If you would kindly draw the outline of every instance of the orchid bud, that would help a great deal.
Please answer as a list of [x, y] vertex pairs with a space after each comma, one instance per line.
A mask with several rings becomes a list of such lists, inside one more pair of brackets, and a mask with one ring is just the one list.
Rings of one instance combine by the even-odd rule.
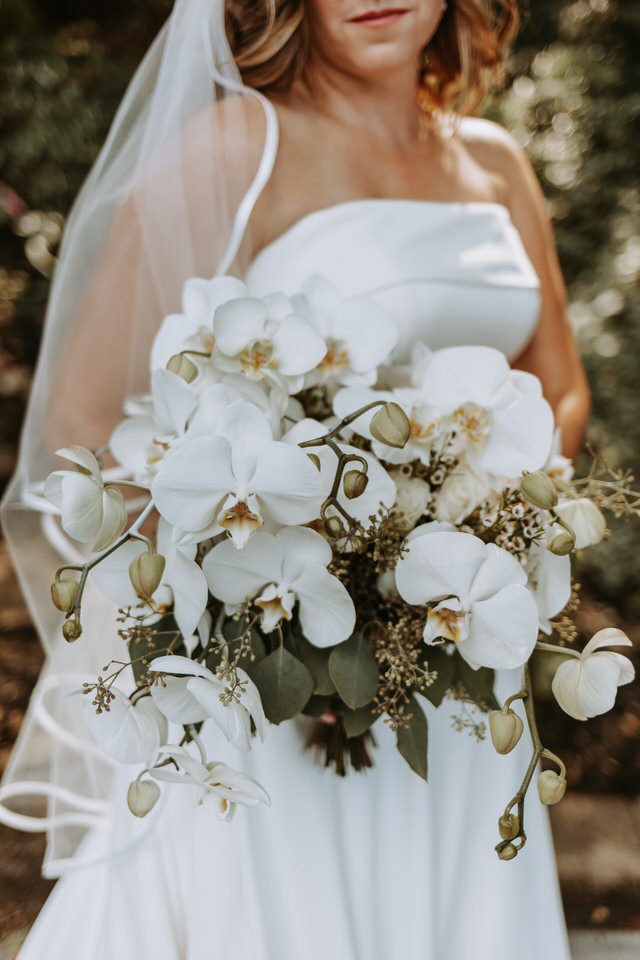
[[318, 471], [321, 471], [321, 463], [319, 457], [315, 454], [306, 454], [310, 460], [314, 465]]
[[498, 851], [498, 856], [500, 860], [505, 861], [509, 861], [513, 859], [517, 856], [517, 849], [512, 843], [508, 843]]
[[343, 481], [344, 492], [348, 499], [353, 499], [359, 497], [365, 492], [368, 484], [368, 477], [365, 473], [358, 470], [350, 470], [345, 475]]
[[170, 372], [178, 376], [186, 382], [190, 383], [195, 380], [198, 374], [198, 370], [195, 364], [188, 357], [183, 354], [175, 354], [169, 360], [166, 365], [166, 369]]
[[515, 814], [507, 814], [499, 818], [498, 827], [501, 838], [508, 841], [515, 839], [520, 834], [520, 820]]
[[374, 438], [380, 442], [396, 448], [401, 448], [405, 446], [411, 435], [411, 423], [403, 409], [397, 403], [389, 402], [384, 404], [373, 417], [370, 424], [370, 431]]
[[160, 797], [161, 793], [160, 789], [154, 781], [150, 780], [135, 780], [130, 784], [127, 795], [127, 804], [132, 814], [137, 817], [142, 818], [148, 814], [153, 808]]
[[546, 770], [540, 774], [537, 781], [539, 796], [542, 803], [546, 805], [552, 805], [558, 802], [563, 798], [566, 791], [567, 784], [565, 778], [553, 770]]
[[565, 500], [559, 503], [555, 509], [555, 514], [575, 532], [575, 547], [579, 550], [599, 543], [606, 534], [606, 520], [597, 505], [588, 498], [585, 497], [573, 500]]
[[160, 584], [165, 566], [165, 557], [155, 553], [145, 552], [134, 558], [129, 567], [129, 574], [131, 582], [137, 595], [144, 600], [149, 600]]
[[70, 578], [57, 580], [51, 585], [51, 594], [52, 600], [57, 609], [65, 613], [71, 612], [74, 606], [78, 591], [78, 583]]
[[575, 537], [565, 529], [561, 529], [552, 536], [547, 544], [547, 549], [556, 556], [564, 556], [569, 554], [575, 547]]
[[554, 508], [558, 502], [558, 495], [554, 483], [547, 473], [542, 470], [539, 470], [532, 473], [526, 474], [523, 478], [520, 485], [520, 490], [525, 499], [535, 507], [546, 510], [550, 510]]
[[492, 710], [489, 715], [489, 724], [491, 737], [494, 747], [498, 753], [505, 755], [512, 751], [519, 741], [523, 731], [523, 721], [514, 711], [509, 708], [505, 711]]
[[73, 642], [81, 636], [82, 632], [82, 627], [80, 621], [75, 618], [65, 620], [62, 628], [63, 638], [69, 642]]
[[344, 536], [346, 532], [342, 521], [339, 517], [333, 516], [326, 519], [324, 523], [327, 534], [333, 539], [338, 539]]

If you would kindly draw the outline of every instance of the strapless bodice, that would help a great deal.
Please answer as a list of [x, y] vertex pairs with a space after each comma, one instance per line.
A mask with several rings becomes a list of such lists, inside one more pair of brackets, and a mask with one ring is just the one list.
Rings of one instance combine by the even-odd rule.
[[343, 295], [368, 294], [391, 314], [398, 327], [399, 339], [393, 355], [397, 363], [407, 361], [413, 341], [422, 340], [431, 348], [468, 344], [498, 347], [512, 360], [521, 352], [535, 329], [539, 311], [539, 281], [506, 206], [490, 202], [453, 203], [392, 199], [363, 199], [338, 204], [309, 213], [257, 253], [244, 275], [250, 293], [258, 297], [277, 290], [290, 294], [297, 293], [306, 277], [317, 272], [327, 277]]

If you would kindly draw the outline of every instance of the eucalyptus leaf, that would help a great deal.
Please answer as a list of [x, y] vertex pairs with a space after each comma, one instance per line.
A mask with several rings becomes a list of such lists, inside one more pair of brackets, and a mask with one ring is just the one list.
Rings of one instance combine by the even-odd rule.
[[336, 693], [336, 688], [329, 671], [329, 657], [333, 648], [319, 648], [310, 643], [307, 638], [299, 632], [291, 633], [291, 650], [307, 666], [314, 678], [314, 694], [326, 696]]
[[374, 712], [371, 704], [368, 704], [353, 711], [346, 706], [343, 710], [343, 720], [346, 733], [348, 737], [355, 737], [365, 732], [378, 718], [380, 714]]
[[456, 652], [453, 658], [455, 662], [455, 681], [461, 683], [464, 687], [470, 700], [477, 704], [480, 710], [484, 712], [494, 709], [500, 709], [500, 706], [494, 694], [494, 683], [495, 675], [493, 670], [488, 668], [481, 668], [475, 670]]
[[253, 672], [253, 679], [259, 691], [266, 717], [273, 723], [277, 724], [302, 712], [313, 692], [314, 682], [313, 676], [305, 665], [283, 646], [262, 659]]
[[403, 711], [405, 715], [411, 714], [407, 726], [398, 727], [396, 734], [397, 748], [409, 765], [422, 779], [427, 780], [428, 725], [426, 717], [422, 708], [418, 703], [415, 697], [411, 696]]
[[[130, 658], [132, 662], [132, 669], [137, 687], [146, 686], [148, 678], [147, 667], [143, 662], [142, 657], [147, 661], [151, 661], [157, 657], [168, 654], [167, 648], [171, 645], [171, 651], [175, 654], [184, 656], [188, 655], [184, 642], [176, 621], [172, 614], [168, 614], [154, 624], [144, 628], [139, 636], [129, 640], [127, 644]], [[179, 638], [176, 643], [176, 636]]]
[[434, 646], [426, 646], [424, 654], [422, 659], [426, 669], [437, 672], [437, 677], [432, 684], [421, 689], [420, 693], [426, 697], [435, 707], [439, 707], [445, 695], [455, 682], [456, 664], [453, 656], [447, 654], [444, 649]]
[[379, 684], [379, 674], [376, 659], [370, 646], [362, 634], [357, 633], [333, 649], [329, 658], [329, 672], [339, 694], [348, 707], [355, 709], [366, 705], [376, 696]]

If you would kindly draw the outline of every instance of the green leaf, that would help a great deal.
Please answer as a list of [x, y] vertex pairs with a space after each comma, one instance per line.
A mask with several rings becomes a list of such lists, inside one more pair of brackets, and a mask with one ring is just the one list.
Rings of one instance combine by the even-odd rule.
[[329, 658], [333, 648], [319, 648], [310, 643], [299, 631], [291, 633], [291, 650], [307, 666], [314, 678], [314, 694], [325, 696], [336, 693], [336, 688], [329, 671]]
[[381, 715], [374, 712], [371, 704], [368, 704], [353, 711], [346, 706], [343, 710], [343, 718], [345, 730], [348, 737], [355, 737], [365, 732], [378, 718]]
[[273, 652], [260, 661], [253, 673], [253, 679], [259, 690], [266, 717], [272, 722], [276, 724], [299, 714], [307, 703], [313, 692], [314, 683], [313, 676], [306, 666], [283, 646]]
[[499, 709], [500, 706], [493, 692], [494, 680], [494, 670], [487, 668], [480, 668], [474, 671], [456, 650], [453, 658], [455, 662], [455, 678], [456, 682], [462, 683], [470, 699], [484, 712], [494, 709]]
[[[175, 654], [184, 656], [188, 655], [185, 645], [176, 621], [172, 614], [168, 614], [159, 621], [148, 627], [144, 628], [139, 637], [128, 642], [129, 655], [132, 662], [132, 669], [137, 687], [146, 686], [148, 680], [147, 667], [139, 657], [144, 657], [147, 661], [151, 661], [157, 657], [167, 654], [167, 649], [171, 643], [171, 650]], [[176, 643], [176, 636], [179, 638]]]
[[397, 748], [409, 765], [422, 779], [427, 780], [428, 725], [424, 712], [415, 697], [411, 696], [402, 714], [412, 714], [406, 726], [398, 727], [396, 735]]
[[357, 633], [334, 648], [329, 656], [329, 672], [340, 696], [350, 709], [356, 709], [369, 703], [375, 696], [378, 690], [379, 680], [378, 666], [372, 650], [362, 634]]
[[427, 646], [421, 659], [426, 669], [430, 671], [437, 671], [437, 679], [429, 686], [421, 689], [420, 693], [428, 699], [435, 707], [439, 707], [446, 693], [454, 685], [456, 668], [454, 657], [447, 654], [444, 650], [434, 646]]

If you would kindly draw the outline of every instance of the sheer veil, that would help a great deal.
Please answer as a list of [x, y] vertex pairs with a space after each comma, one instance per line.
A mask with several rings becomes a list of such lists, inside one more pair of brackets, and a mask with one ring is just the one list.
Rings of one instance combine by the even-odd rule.
[[262, 94], [243, 85], [224, 32], [224, 0], [177, 0], [173, 11], [142, 62], [127, 91], [101, 153], [75, 203], [67, 225], [49, 303], [42, 346], [23, 433], [18, 466], [2, 505], [2, 520], [20, 580], [47, 657], [0, 790], [0, 821], [19, 829], [48, 832], [43, 874], [54, 878], [83, 861], [82, 843], [88, 829], [106, 836], [100, 857], [113, 855], [109, 793], [114, 769], [90, 738], [77, 688], [123, 652], [110, 602], [93, 593], [83, 601], [84, 636], [73, 645], [61, 638], [62, 617], [51, 604], [49, 590], [56, 568], [77, 558], [77, 548], [67, 541], [41, 492], [44, 478], [61, 464], [54, 451], [74, 443], [96, 448], [106, 443], [128, 397], [147, 392], [149, 347], [163, 316], [179, 312], [184, 279], [232, 273], [241, 277], [246, 266], [246, 228], [254, 201], [271, 173], [278, 140], [275, 110]]

